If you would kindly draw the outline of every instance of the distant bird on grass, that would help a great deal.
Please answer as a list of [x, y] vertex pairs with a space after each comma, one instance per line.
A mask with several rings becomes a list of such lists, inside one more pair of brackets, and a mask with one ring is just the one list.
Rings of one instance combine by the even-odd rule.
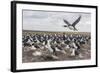
[[80, 15], [77, 20], [75, 20], [71, 25], [67, 20], [63, 19], [63, 21], [67, 24], [65, 25], [63, 26], [66, 27], [67, 27], [72, 30], [77, 31], [78, 31], [75, 27], [78, 22], [80, 21], [81, 17]]

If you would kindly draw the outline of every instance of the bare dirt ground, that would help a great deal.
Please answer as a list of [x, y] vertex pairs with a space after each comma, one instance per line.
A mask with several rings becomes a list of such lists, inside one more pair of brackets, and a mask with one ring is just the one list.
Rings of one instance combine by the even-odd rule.
[[[45, 48], [46, 49], [39, 49], [39, 48], [35, 50], [31, 50], [30, 47], [23, 47], [22, 50], [22, 62], [25, 63], [36, 62], [40, 62], [53, 61], [62, 61], [67, 60], [65, 61], [72, 60], [82, 60], [91, 59], [91, 41], [88, 42], [90, 43], [82, 45], [80, 50], [78, 51], [79, 53], [79, 55], [73, 56], [70, 55], [71, 53], [69, 49], [65, 49], [65, 52], [67, 53], [63, 53], [59, 51], [56, 52], [56, 56], [59, 58], [54, 58], [52, 57], [53, 53], [49, 52], [49, 50]], [[35, 56], [32, 54], [36, 52], [34, 51], [38, 51], [42, 53], [42, 55], [40, 56]], [[84, 33], [84, 35], [90, 35], [90, 33], [88, 34], [89, 33]], [[25, 31], [24, 35], [26, 33]], [[70, 34], [72, 34], [71, 32]], [[80, 34], [79, 32], [78, 34]]]

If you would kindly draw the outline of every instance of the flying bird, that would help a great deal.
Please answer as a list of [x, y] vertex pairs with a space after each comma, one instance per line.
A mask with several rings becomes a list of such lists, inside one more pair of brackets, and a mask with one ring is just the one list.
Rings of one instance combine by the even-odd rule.
[[76, 24], [80, 21], [81, 17], [80, 15], [77, 20], [76, 18], [76, 22], [75, 20], [71, 25], [67, 20], [63, 19], [63, 21], [68, 25], [64, 25], [64, 27], [67, 27], [72, 30], [77, 31], [76, 27], [75, 29]]

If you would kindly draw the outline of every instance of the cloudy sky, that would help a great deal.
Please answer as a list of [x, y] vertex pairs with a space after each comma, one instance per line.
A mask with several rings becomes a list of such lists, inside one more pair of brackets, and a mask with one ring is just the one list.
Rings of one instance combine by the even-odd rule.
[[80, 22], [75, 26], [78, 30], [78, 32], [90, 32], [91, 30], [91, 14], [89, 13], [84, 13], [70, 12], [59, 12], [45, 11], [37, 11], [27, 10], [23, 10], [23, 30], [28, 30], [43, 31], [74, 31], [72, 30], [71, 30], [68, 28], [63, 27], [63, 25], [66, 25], [63, 20], [64, 19], [68, 21], [69, 23], [73, 23], [80, 15], [82, 16]]

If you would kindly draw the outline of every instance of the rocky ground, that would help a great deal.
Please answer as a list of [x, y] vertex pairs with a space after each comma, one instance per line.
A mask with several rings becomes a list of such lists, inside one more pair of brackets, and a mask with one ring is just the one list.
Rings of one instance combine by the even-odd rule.
[[91, 57], [91, 49], [90, 45], [84, 44], [86, 45], [82, 45], [80, 50], [78, 51], [79, 53], [79, 55], [73, 56], [71, 56], [71, 53], [69, 49], [65, 49], [65, 52], [57, 51], [56, 52], [56, 56], [47, 49], [46, 48], [44, 49], [39, 48], [35, 50], [29, 49], [32, 47], [25, 47], [21, 48], [23, 49], [22, 53], [23, 51], [22, 56], [22, 62], [25, 63], [34, 62], [38, 62], [53, 61], [57, 61], [72, 60], [81, 60], [90, 59]]

